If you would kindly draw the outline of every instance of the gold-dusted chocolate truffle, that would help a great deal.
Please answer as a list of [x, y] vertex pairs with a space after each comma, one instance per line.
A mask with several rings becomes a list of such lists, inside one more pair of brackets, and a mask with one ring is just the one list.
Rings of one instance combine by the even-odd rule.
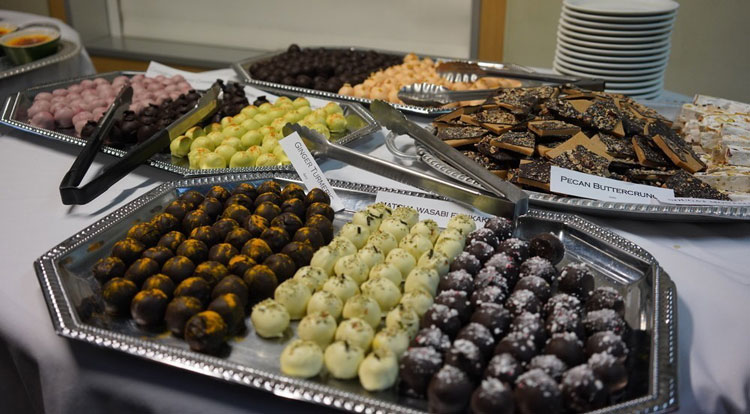
[[460, 231], [463, 236], [467, 235], [476, 229], [476, 224], [474, 220], [469, 216], [465, 214], [459, 214], [452, 217], [447, 224], [445, 228], [453, 228]]
[[142, 253], [142, 257], [147, 258], [153, 259], [158, 263], [160, 267], [170, 258], [174, 257], [174, 253], [169, 249], [165, 247], [161, 246], [155, 246], [147, 249]]
[[253, 210], [255, 205], [254, 201], [255, 200], [244, 194], [234, 194], [229, 197], [224, 203], [224, 208], [225, 208], [233, 204], [237, 204], [243, 206], [249, 210]]
[[419, 329], [420, 318], [416, 312], [408, 306], [403, 304], [399, 304], [386, 315], [386, 327], [405, 330], [409, 336], [410, 341], [415, 337]]
[[139, 241], [147, 247], [155, 246], [161, 236], [161, 232], [153, 224], [146, 222], [136, 224], [129, 229], [127, 233], [127, 237]]
[[207, 245], [203, 242], [199, 240], [195, 239], [187, 239], [180, 244], [174, 253], [178, 256], [184, 256], [191, 260], [194, 263], [200, 263], [206, 260], [208, 256], [208, 249]]
[[206, 261], [197, 265], [193, 274], [194, 277], [200, 277], [207, 281], [211, 287], [215, 286], [221, 279], [228, 275], [228, 271], [226, 267], [222, 264], [218, 262], [212, 261]]
[[408, 349], [410, 338], [406, 330], [396, 327], [386, 327], [378, 332], [374, 337], [372, 345], [373, 350], [384, 349], [394, 353], [398, 359]]
[[205, 305], [210, 301], [211, 293], [211, 287], [207, 281], [200, 277], [189, 277], [178, 284], [174, 292], [174, 297], [187, 296], [195, 297]]
[[135, 261], [129, 266], [124, 275], [126, 279], [133, 281], [136, 285], [141, 286], [144, 281], [149, 277], [159, 272], [160, 267], [157, 261], [149, 258], [142, 258]]
[[221, 316], [227, 325], [228, 334], [232, 335], [241, 331], [244, 327], [244, 318], [245, 316], [243, 304], [238, 296], [233, 293], [227, 293], [218, 296], [211, 301], [206, 310], [217, 312]]
[[333, 293], [325, 290], [320, 290], [313, 294], [308, 302], [307, 309], [307, 313], [325, 312], [337, 319], [341, 317], [343, 306], [343, 301]]
[[321, 215], [314, 215], [306, 219], [305, 224], [306, 227], [312, 227], [317, 229], [321, 233], [323, 237], [325, 242], [330, 242], [333, 238], [333, 226], [332, 221], [325, 217]]
[[175, 200], [165, 207], [164, 212], [172, 215], [176, 218], [181, 222], [184, 217], [191, 207], [188, 203], [182, 200]]
[[294, 183], [289, 183], [281, 190], [281, 195], [284, 200], [293, 199], [304, 199], [305, 193], [303, 187], [298, 184]]
[[323, 246], [314, 253], [312, 258], [310, 262], [310, 266], [316, 267], [322, 269], [328, 275], [332, 275], [335, 264], [341, 256], [337, 251], [333, 249], [328, 246]]
[[398, 287], [400, 287], [403, 281], [403, 277], [399, 269], [395, 265], [388, 263], [380, 263], [371, 268], [369, 274], [368, 279], [373, 279], [379, 277], [384, 277], [388, 279], [392, 282]]
[[321, 203], [330, 204], [331, 200], [329, 195], [319, 188], [314, 188], [309, 191], [304, 200], [306, 205], [310, 205], [317, 202]]
[[133, 297], [130, 308], [132, 317], [138, 325], [146, 326], [159, 324], [163, 319], [169, 300], [167, 295], [159, 289], [150, 289], [146, 290], [142, 290]]
[[355, 318], [359, 318], [370, 324], [375, 330], [380, 325], [382, 314], [379, 304], [372, 298], [365, 295], [359, 294], [349, 298], [344, 305], [342, 316], [347, 319]]
[[167, 276], [162, 274], [155, 274], [144, 281], [141, 287], [142, 290], [156, 289], [160, 290], [166, 294], [170, 298], [172, 297], [175, 289], [175, 285], [173, 281]]
[[210, 226], [213, 222], [210, 216], [203, 210], [198, 209], [187, 212], [182, 220], [182, 229], [185, 234], [190, 234], [192, 230], [198, 227], [205, 226]]
[[415, 225], [416, 225], [419, 219], [419, 214], [415, 208], [403, 206], [400, 206], [392, 210], [391, 217], [399, 219], [407, 223], [410, 229]]
[[311, 292], [306, 284], [294, 279], [288, 279], [279, 285], [275, 290], [274, 297], [276, 301], [286, 307], [291, 319], [296, 320], [301, 318], [305, 315], [308, 302], [311, 296]]
[[338, 237], [343, 237], [349, 240], [354, 244], [357, 249], [359, 249], [363, 247], [367, 241], [368, 237], [370, 236], [370, 232], [368, 228], [364, 226], [352, 223], [346, 223], [341, 229], [338, 234]]
[[258, 192], [254, 185], [247, 183], [241, 183], [233, 189], [231, 193], [232, 195], [239, 194], [243, 194], [253, 199], [258, 196]]
[[383, 348], [381, 348], [367, 355], [358, 368], [358, 374], [362, 387], [369, 391], [379, 391], [387, 389], [394, 385], [398, 375], [398, 364], [395, 354]]
[[428, 268], [437, 271], [438, 275], [441, 276], [447, 273], [449, 269], [451, 261], [448, 256], [434, 249], [430, 249], [421, 255], [417, 263], [417, 267]]
[[227, 243], [220, 243], [211, 247], [209, 251], [208, 260], [218, 262], [226, 266], [231, 258], [239, 254], [239, 250], [231, 244]]
[[400, 242], [406, 235], [408, 235], [410, 230], [408, 224], [404, 221], [400, 219], [391, 217], [383, 220], [379, 227], [379, 230], [392, 234], [396, 240]]
[[216, 186], [211, 187], [205, 195], [206, 198], [210, 197], [215, 198], [222, 202], [223, 202], [230, 197], [230, 192], [225, 188], [221, 186], [216, 185]]
[[357, 252], [357, 256], [368, 268], [372, 268], [381, 263], [384, 263], [385, 259], [385, 254], [376, 247], [372, 245], [366, 245]]
[[295, 234], [297, 230], [303, 227], [303, 223], [299, 217], [292, 213], [284, 213], [282, 212], [271, 220], [270, 225], [272, 227], [280, 227], [286, 230], [286, 231], [290, 236]]
[[324, 360], [327, 371], [335, 378], [340, 379], [350, 379], [355, 378], [358, 374], [358, 369], [359, 365], [364, 358], [364, 352], [361, 348], [346, 341], [337, 341], [325, 347]]
[[371, 245], [377, 248], [386, 255], [392, 250], [398, 247], [398, 243], [395, 237], [390, 233], [378, 230], [370, 234], [370, 235], [366, 242], [367, 245]]
[[192, 350], [205, 353], [216, 353], [222, 346], [228, 333], [227, 325], [219, 314], [213, 311], [203, 311], [191, 317], [186, 324], [184, 336], [186, 341]]
[[285, 307], [279, 303], [272, 299], [267, 299], [253, 306], [251, 314], [251, 320], [258, 335], [265, 338], [281, 337], [284, 331], [288, 328], [290, 321], [290, 316]]
[[188, 296], [182, 296], [180, 297], [175, 297], [167, 306], [165, 313], [165, 320], [167, 327], [171, 333], [178, 337], [183, 338], [185, 325], [190, 318], [203, 310], [203, 304], [196, 298]]
[[102, 288], [102, 296], [104, 300], [106, 312], [113, 315], [122, 315], [127, 314], [132, 300], [138, 291], [138, 287], [132, 281], [118, 277], [114, 277], [104, 284]]
[[172, 231], [167, 233], [162, 236], [157, 244], [157, 246], [165, 247], [175, 252], [178, 247], [181, 243], [187, 239], [185, 235], [178, 231]]
[[344, 302], [353, 296], [360, 293], [358, 285], [353, 279], [345, 275], [335, 276], [329, 278], [324, 284], [322, 289], [331, 292], [340, 298]]
[[244, 223], [244, 228], [249, 231], [252, 237], [260, 237], [263, 231], [269, 227], [269, 221], [265, 217], [258, 215], [254, 214], [250, 215]]
[[340, 258], [334, 266], [334, 274], [337, 276], [346, 275], [352, 278], [358, 285], [367, 280], [369, 267], [359, 259], [357, 255], [349, 255]]
[[281, 370], [284, 374], [296, 377], [307, 378], [315, 376], [321, 371], [323, 364], [323, 353], [321, 349], [315, 342], [298, 339], [287, 345], [282, 352], [280, 359]]
[[257, 187], [257, 193], [262, 194], [268, 192], [273, 192], [281, 195], [281, 187], [279, 183], [273, 180], [269, 180], [264, 182]]
[[245, 272], [243, 279], [248, 286], [250, 294], [250, 304], [252, 305], [272, 296], [278, 284], [278, 279], [270, 268], [264, 265], [256, 265]]
[[391, 264], [398, 268], [404, 278], [408, 275], [411, 270], [416, 266], [417, 260], [413, 255], [404, 249], [399, 248], [395, 248], [388, 253], [384, 262], [388, 264]]
[[271, 192], [266, 192], [258, 195], [254, 202], [254, 207], [258, 207], [261, 204], [265, 202], [270, 202], [278, 206], [284, 201], [279, 193]]
[[282, 212], [279, 206], [269, 201], [266, 201], [259, 204], [255, 209], [253, 213], [255, 215], [261, 216], [270, 222], [272, 220]]
[[286, 199], [280, 206], [282, 213], [291, 213], [300, 218], [306, 217], [305, 216], [306, 207], [302, 199], [292, 198], [290, 199]]
[[95, 278], [101, 283], [105, 283], [109, 280], [115, 277], [123, 277], [127, 268], [124, 262], [119, 258], [110, 256], [98, 260], [93, 267], [92, 272]]
[[203, 201], [204, 197], [202, 194], [195, 190], [189, 190], [182, 194], [179, 199], [191, 205], [191, 208], [195, 208]]
[[111, 255], [120, 259], [127, 265], [131, 264], [138, 259], [146, 248], [146, 246], [137, 240], [129, 238], [126, 238], [115, 243], [112, 248]]
[[166, 275], [172, 279], [177, 284], [190, 277], [193, 273], [195, 269], [195, 266], [191, 260], [184, 256], [174, 256], [166, 261], [161, 270], [161, 273]]
[[246, 271], [258, 264], [252, 259], [250, 257], [243, 254], [239, 254], [232, 257], [227, 264], [227, 268], [229, 273], [240, 276], [244, 275]]
[[361, 289], [364, 294], [369, 296], [376, 300], [380, 306], [382, 312], [388, 312], [395, 306], [398, 304], [401, 298], [401, 290], [386, 278], [381, 277], [366, 281], [362, 284]]
[[297, 334], [301, 339], [315, 342], [323, 350], [333, 340], [337, 326], [335, 318], [326, 312], [317, 312], [308, 314], [301, 320], [298, 326]]
[[310, 262], [314, 253], [314, 249], [309, 243], [292, 241], [282, 248], [280, 253], [287, 255], [293, 260], [295, 265], [297, 268], [309, 265]]
[[237, 296], [243, 309], [245, 309], [249, 302], [249, 290], [247, 284], [238, 276], [230, 274], [222, 279], [212, 290], [211, 298], [215, 300], [218, 297], [224, 294], [231, 293]]
[[218, 234], [213, 229], [211, 226], [202, 226], [194, 228], [189, 235], [189, 239], [194, 239], [199, 240], [206, 244], [207, 247], [210, 247], [220, 242], [221, 240]]
[[294, 234], [292, 241], [308, 243], [312, 246], [313, 250], [316, 250], [323, 246], [325, 243], [323, 236], [320, 231], [315, 228], [311, 227], [300, 227]]
[[404, 237], [399, 243], [399, 247], [407, 251], [418, 261], [423, 253], [429, 250], [433, 247], [431, 242], [429, 238], [421, 234], [409, 234]]
[[431, 243], [435, 243], [440, 233], [440, 230], [438, 225], [434, 220], [430, 219], [421, 220], [410, 229], [410, 234], [421, 234], [427, 237], [431, 242]]
[[204, 200], [197, 208], [206, 212], [210, 217], [215, 219], [222, 211], [224, 207], [223, 203], [219, 200], [213, 197], [206, 197]]
[[275, 274], [279, 282], [283, 282], [291, 278], [294, 274], [297, 268], [295, 263], [290, 256], [282, 253], [276, 253], [268, 257], [263, 261], [263, 265], [268, 266]]
[[180, 220], [173, 215], [165, 212], [164, 213], [160, 213], [154, 216], [150, 221], [151, 224], [156, 227], [160, 234], [165, 234], [169, 232], [179, 230], [180, 226]]
[[260, 238], [265, 241], [271, 249], [275, 252], [279, 252], [285, 245], [291, 241], [291, 237], [283, 228], [279, 227], [269, 227], [262, 232]]
[[400, 303], [412, 308], [420, 317], [431, 307], [434, 301], [433, 296], [425, 290], [421, 289], [413, 289], [404, 293], [402, 296]]
[[370, 349], [371, 343], [374, 336], [374, 330], [371, 325], [359, 318], [350, 318], [341, 322], [336, 330], [335, 337], [336, 341], [346, 341], [366, 351]]
[[250, 210], [243, 206], [239, 204], [231, 204], [226, 206], [221, 216], [223, 218], [229, 218], [233, 219], [239, 223], [245, 223], [251, 214]]
[[440, 282], [440, 277], [437, 272], [433, 269], [421, 267], [416, 267], [410, 272], [405, 281], [404, 288], [404, 292], [410, 292], [414, 290], [424, 290], [434, 297], [437, 292], [438, 285]]

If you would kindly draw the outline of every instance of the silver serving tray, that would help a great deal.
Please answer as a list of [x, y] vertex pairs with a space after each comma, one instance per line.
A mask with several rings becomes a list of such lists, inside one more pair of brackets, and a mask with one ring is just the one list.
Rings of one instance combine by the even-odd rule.
[[81, 44], [67, 40], [61, 39], [58, 48], [57, 52], [49, 56], [21, 65], [14, 65], [7, 56], [0, 57], [0, 80], [24, 73], [67, 60], [78, 55], [81, 50]]
[[[191, 352], [185, 342], [162, 332], [146, 332], [128, 319], [112, 318], [96, 310], [102, 307], [100, 288], [89, 271], [95, 261], [107, 255], [115, 241], [124, 237], [129, 227], [152, 216], [188, 189], [205, 190], [216, 184], [231, 186], [241, 182], [259, 183], [271, 178], [282, 183], [300, 182], [297, 174], [254, 173], [184, 179], [163, 184], [71, 237], [41, 256], [34, 265], [56, 331], [59, 335], [235, 383], [270, 392], [281, 397], [300, 400], [357, 413], [418, 413], [426, 411], [426, 401], [402, 397], [393, 389], [377, 393], [364, 392], [357, 381], [339, 381], [328, 378], [305, 380], [285, 376], [280, 372], [278, 358], [283, 348], [293, 335], [296, 322], [282, 339], [266, 340], [255, 335], [249, 322], [246, 337], [230, 339], [230, 355], [219, 357]], [[614, 405], [596, 412], [601, 413], [650, 413], [671, 411], [677, 407], [677, 289], [652, 255], [633, 243], [605, 229], [574, 215], [533, 209], [520, 219], [515, 235], [526, 238], [542, 232], [554, 232], [563, 242], [567, 250], [561, 266], [573, 260], [587, 262], [596, 273], [597, 285], [611, 286], [622, 294], [626, 302], [626, 320], [640, 339], [639, 344], [631, 348], [632, 361], [641, 361], [632, 367], [630, 383], [636, 389]], [[336, 215], [334, 226], [338, 229], [359, 209], [373, 202], [377, 191], [384, 190], [425, 197], [432, 196], [340, 181], [331, 181], [347, 208]]]
[[[117, 71], [100, 74], [79, 77], [34, 87], [17, 93], [8, 97], [0, 115], [0, 123], [7, 125], [16, 129], [32, 133], [42, 137], [80, 146], [84, 146], [87, 141], [75, 136], [72, 129], [62, 132], [43, 129], [32, 125], [27, 122], [26, 111], [33, 101], [33, 97], [40, 92], [48, 92], [58, 88], [63, 88], [86, 79], [91, 79], [100, 77], [111, 80], [120, 75], [133, 76], [144, 72], [124, 71]], [[169, 154], [156, 154], [148, 160], [148, 165], [187, 177], [214, 175], [232, 173], [293, 171], [293, 167], [289, 165], [278, 166], [211, 169], [190, 169], [187, 165], [187, 158], [174, 158]], [[340, 103], [345, 116], [353, 115], [362, 121], [362, 126], [358, 129], [336, 139], [336, 143], [346, 145], [371, 134], [380, 129], [377, 123], [369, 112], [358, 103]], [[102, 146], [100, 152], [122, 158], [128, 151], [108, 146]], [[274, 90], [272, 88], [265, 88], [271, 93], [281, 94], [294, 98], [306, 95], [292, 91]]]
[[[252, 85], [262, 89], [271, 88], [330, 99], [356, 102], [367, 105], [371, 103], [371, 99], [350, 96], [324, 91], [258, 80], [253, 78], [248, 69], [252, 64], [272, 58], [284, 52], [284, 50], [279, 50], [249, 58], [235, 63], [231, 66], [243, 80]], [[391, 104], [403, 112], [426, 116], [435, 116], [452, 111], [455, 108], [439, 108], [400, 104]], [[484, 68], [509, 69], [525, 71], [529, 69], [519, 65], [451, 58], [447, 57], [421, 55], [417, 54], [421, 58], [428, 57], [435, 59], [475, 63]], [[343, 49], [357, 51], [363, 51], [374, 50], [381, 53], [404, 56], [404, 52], [367, 48], [351, 47], [347, 48], [325, 47], [327, 49]], [[519, 80], [524, 84], [529, 81]]]

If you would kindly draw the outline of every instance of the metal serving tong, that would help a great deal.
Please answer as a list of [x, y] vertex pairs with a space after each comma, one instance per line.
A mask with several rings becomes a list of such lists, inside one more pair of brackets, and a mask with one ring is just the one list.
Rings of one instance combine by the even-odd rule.
[[585, 89], [600, 91], [604, 91], [605, 81], [597, 78], [590, 78], [551, 74], [546, 74], [509, 69], [502, 69], [487, 67], [483, 67], [476, 63], [453, 61], [447, 62], [440, 62], [436, 68], [436, 72], [443, 77], [452, 82], [473, 82], [482, 77], [496, 76], [508, 78], [529, 80], [552, 84], [572, 84]]
[[493, 194], [507, 199], [515, 205], [514, 217], [524, 214], [528, 209], [528, 196], [523, 190], [491, 173], [486, 169], [467, 158], [461, 153], [415, 123], [408, 120], [401, 112], [382, 100], [374, 100], [370, 106], [370, 110], [379, 124], [400, 135], [409, 135], [425, 147], [433, 154], [439, 157], [461, 172], [475, 179], [486, 189]]
[[528, 201], [524, 193], [522, 198], [503, 199], [476, 189], [467, 187], [413, 170], [400, 165], [372, 157], [331, 142], [318, 132], [297, 124], [287, 124], [284, 128], [285, 134], [296, 132], [301, 136], [311, 153], [317, 156], [323, 156], [345, 162], [353, 166], [374, 172], [385, 177], [435, 193], [472, 208], [494, 215], [515, 219], [526, 213], [528, 206]]
[[126, 110], [131, 102], [133, 94], [132, 88], [128, 86], [121, 91], [109, 108], [68, 172], [64, 176], [59, 188], [63, 204], [67, 205], [78, 204], [85, 204], [93, 200], [138, 166], [170, 144], [171, 140], [175, 138], [190, 127], [200, 122], [212, 114], [218, 108], [218, 98], [221, 88], [216, 82], [198, 101], [195, 107], [168, 126], [134, 147], [121, 159], [105, 167], [101, 174], [82, 186], [80, 184], [91, 165], [106, 136], [114, 124], [116, 118]]

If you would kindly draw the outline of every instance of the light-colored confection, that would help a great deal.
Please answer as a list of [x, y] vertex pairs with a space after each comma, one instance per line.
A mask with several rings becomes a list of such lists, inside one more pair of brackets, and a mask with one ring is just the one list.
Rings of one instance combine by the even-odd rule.
[[361, 348], [346, 341], [336, 341], [331, 344], [325, 349], [324, 360], [327, 371], [335, 378], [340, 379], [350, 379], [355, 378], [358, 374], [358, 368], [364, 357], [364, 352]]
[[392, 218], [385, 219], [380, 225], [379, 230], [387, 232], [393, 235], [397, 241], [399, 241], [408, 234], [410, 229], [407, 223], [401, 219], [390, 217]]
[[422, 267], [416, 267], [410, 272], [405, 281], [404, 288], [404, 292], [410, 292], [414, 290], [423, 290], [435, 297], [440, 278], [436, 270]]
[[369, 267], [356, 255], [349, 255], [343, 257], [338, 260], [334, 267], [334, 274], [337, 276], [345, 275], [350, 277], [358, 284], [360, 284], [367, 280], [369, 272]]
[[290, 316], [286, 308], [282, 305], [274, 300], [269, 298], [256, 304], [253, 308], [251, 314], [251, 321], [258, 335], [265, 338], [280, 337], [290, 324]]
[[371, 268], [369, 275], [369, 279], [373, 279], [379, 277], [384, 277], [390, 280], [398, 287], [400, 287], [403, 281], [403, 277], [399, 269], [395, 265], [388, 263], [381, 263]]
[[371, 234], [366, 243], [367, 244], [374, 246], [380, 250], [386, 255], [392, 250], [398, 246], [398, 242], [394, 236], [390, 233], [379, 230]]
[[466, 236], [467, 235], [476, 229], [476, 224], [474, 220], [469, 216], [465, 214], [459, 214], [452, 217], [451, 218], [445, 228], [454, 228], [460, 231], [462, 235]]
[[323, 285], [328, 278], [328, 276], [324, 270], [316, 267], [308, 266], [303, 266], [298, 269], [293, 278], [307, 285], [311, 292], [314, 292], [322, 288]]
[[281, 283], [276, 289], [274, 295], [275, 300], [286, 308], [289, 313], [291, 319], [295, 320], [301, 318], [305, 315], [308, 302], [311, 296], [311, 292], [308, 286], [304, 283], [292, 278]]
[[450, 227], [443, 230], [439, 235], [437, 239], [436, 243], [444, 239], [454, 239], [460, 241], [462, 244], [462, 249], [465, 242], [465, 235], [459, 230], [455, 228], [450, 228]]
[[434, 249], [430, 249], [421, 256], [418, 261], [417, 267], [428, 268], [436, 270], [439, 276], [441, 276], [447, 273], [449, 269], [451, 260], [448, 256], [441, 252]]
[[433, 296], [424, 289], [414, 288], [403, 294], [400, 303], [410, 307], [421, 317], [432, 305], [434, 301]]
[[355, 224], [367, 227], [370, 233], [377, 231], [382, 222], [382, 218], [372, 216], [365, 210], [361, 210], [353, 214], [352, 223]]
[[339, 257], [342, 257], [354, 254], [356, 254], [358, 249], [353, 242], [346, 238], [340, 236], [336, 236], [327, 246], [339, 254]]
[[460, 241], [453, 238], [446, 238], [440, 239], [440, 237], [434, 246], [434, 249], [439, 252], [450, 258], [451, 261], [457, 257], [464, 249], [464, 243]]
[[378, 391], [387, 389], [394, 385], [398, 375], [398, 364], [395, 354], [383, 348], [382, 348], [367, 355], [359, 365], [358, 373], [361, 385], [368, 391]]
[[380, 325], [382, 314], [380, 307], [377, 301], [370, 297], [365, 295], [360, 294], [351, 297], [345, 303], [343, 311], [343, 316], [345, 319], [358, 318], [363, 320], [369, 324], [375, 329]]
[[429, 250], [433, 247], [432, 243], [429, 238], [423, 235], [419, 234], [409, 234], [404, 237], [399, 243], [399, 247], [405, 250], [411, 254], [417, 261], [423, 253]]
[[380, 217], [383, 219], [390, 217], [392, 213], [392, 209], [385, 204], [381, 202], [375, 203], [367, 207], [367, 212], [371, 215], [376, 217]]
[[363, 263], [367, 265], [368, 269], [372, 268], [378, 264], [383, 263], [385, 259], [385, 254], [376, 247], [372, 245], [366, 245], [357, 252], [357, 256]]
[[280, 362], [281, 370], [284, 374], [296, 377], [307, 378], [315, 376], [321, 371], [323, 364], [323, 353], [321, 349], [315, 342], [298, 339], [290, 343], [281, 353]]
[[391, 217], [397, 218], [407, 223], [410, 228], [414, 226], [418, 222], [419, 218], [419, 214], [416, 209], [409, 207], [401, 206], [394, 209], [392, 213]]
[[399, 269], [403, 277], [406, 277], [409, 273], [416, 265], [417, 259], [412, 256], [409, 252], [403, 249], [399, 248], [395, 248], [389, 252], [385, 260], [385, 262], [393, 265]]
[[372, 344], [373, 350], [384, 348], [394, 353], [399, 358], [408, 348], [410, 339], [408, 333], [402, 329], [394, 327], [386, 327], [378, 332], [375, 336]]
[[413, 226], [410, 230], [410, 234], [422, 234], [430, 239], [431, 243], [435, 243], [440, 233], [440, 230], [438, 225], [434, 220], [430, 219], [426, 219], [419, 222]]
[[325, 290], [321, 290], [313, 294], [308, 302], [307, 309], [307, 314], [316, 313], [328, 313], [336, 319], [339, 319], [342, 313], [343, 305], [343, 301], [338, 296], [331, 292]]
[[322, 289], [332, 293], [339, 297], [344, 304], [350, 297], [360, 293], [359, 286], [351, 277], [344, 275], [339, 276], [334, 276], [328, 279]]
[[371, 279], [362, 284], [361, 288], [363, 293], [371, 297], [377, 301], [380, 306], [382, 312], [389, 312], [392, 308], [398, 304], [401, 298], [401, 290], [388, 279], [382, 277], [380, 278]]
[[310, 262], [310, 266], [319, 268], [325, 271], [328, 276], [332, 275], [334, 266], [336, 262], [341, 256], [338, 252], [328, 246], [323, 246], [314, 253], [312, 257]]
[[300, 338], [306, 340], [313, 341], [323, 350], [333, 339], [337, 326], [335, 318], [327, 312], [311, 313], [302, 318], [298, 326], [297, 333]]
[[349, 240], [354, 244], [357, 249], [360, 249], [365, 244], [367, 240], [370, 235], [370, 231], [368, 227], [362, 225], [351, 223], [346, 223], [341, 229], [338, 234], [339, 237], [343, 237]]
[[336, 330], [335, 337], [335, 341], [347, 341], [351, 344], [359, 347], [364, 351], [369, 350], [374, 334], [374, 330], [370, 324], [359, 318], [351, 318], [341, 322]]
[[415, 337], [419, 329], [420, 318], [418, 314], [411, 308], [403, 304], [399, 304], [386, 315], [386, 328], [402, 329], [406, 331], [410, 340]]

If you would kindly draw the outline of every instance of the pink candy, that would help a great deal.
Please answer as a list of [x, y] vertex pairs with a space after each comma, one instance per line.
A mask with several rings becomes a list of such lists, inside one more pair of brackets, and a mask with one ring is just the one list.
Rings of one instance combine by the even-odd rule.
[[54, 96], [51, 93], [47, 92], [44, 92], [37, 94], [34, 99], [35, 101], [39, 100], [43, 100], [48, 101]]
[[51, 130], [54, 129], [54, 116], [49, 112], [39, 112], [30, 121], [32, 125], [42, 128]]
[[51, 105], [50, 101], [45, 101], [37, 101], [28, 109], [27, 113], [28, 117], [33, 118], [37, 113], [42, 112], [49, 112]]
[[72, 118], [74, 114], [75, 116], [74, 110], [68, 107], [65, 107], [60, 109], [54, 113], [54, 119], [57, 125], [58, 125], [62, 128], [69, 128], [73, 126], [72, 122]]
[[98, 107], [94, 109], [92, 113], [93, 114], [93, 118], [98, 121], [103, 115], [106, 112], [107, 108], [105, 107]]
[[72, 119], [74, 125], [78, 122], [82, 121], [83, 119], [84, 123], [89, 120], [92, 120], [94, 117], [92, 113], [87, 111], [82, 111], [73, 116]]
[[95, 82], [91, 80], [87, 79], [82, 81], [81, 82], [80, 84], [82, 88], [86, 89], [90, 89], [95, 87]]

